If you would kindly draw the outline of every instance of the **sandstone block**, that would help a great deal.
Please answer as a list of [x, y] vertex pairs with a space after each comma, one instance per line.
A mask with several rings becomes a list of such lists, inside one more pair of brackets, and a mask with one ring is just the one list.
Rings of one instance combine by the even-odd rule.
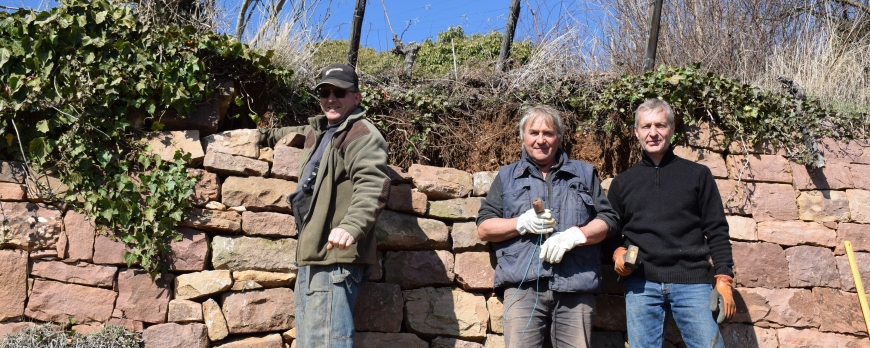
[[853, 188], [863, 190], [870, 190], [870, 165], [860, 164], [849, 164], [848, 166], [851, 178], [853, 179]]
[[386, 276], [386, 282], [398, 284], [404, 289], [410, 289], [434, 285], [451, 285], [454, 278], [454, 256], [450, 251], [436, 250], [426, 250], [424, 251], [409, 251], [387, 252], [385, 260]]
[[287, 196], [296, 190], [296, 183], [279, 179], [255, 177], [242, 178], [240, 177], [228, 177], [223, 184], [221, 188], [222, 203], [228, 206], [245, 206], [247, 210], [254, 211], [262, 211], [267, 210], [275, 212], [291, 212], [290, 206], [287, 202]]
[[735, 323], [745, 323], [749, 324], [761, 322], [770, 312], [770, 306], [766, 297], [770, 293], [763, 288], [735, 288], [732, 293], [735, 301], [736, 309], [735, 315], [731, 318], [730, 322]]
[[259, 159], [233, 155], [217, 152], [208, 152], [205, 156], [203, 163], [204, 168], [211, 172], [223, 175], [256, 176], [259, 177], [266, 175], [269, 171], [269, 166], [268, 162], [257, 160]]
[[185, 215], [184, 220], [179, 223], [180, 226], [219, 232], [237, 233], [241, 231], [241, 216], [238, 212], [232, 211], [224, 211], [205, 209], [193, 208]]
[[477, 172], [472, 174], [473, 190], [473, 196], [486, 196], [494, 179], [498, 172], [496, 171], [486, 171], [484, 172]]
[[769, 348], [779, 348], [779, 344], [777, 339], [776, 330], [758, 327], [742, 324], [726, 324], [721, 329], [721, 333], [724, 339], [725, 347], [731, 347], [735, 348], [744, 347]]
[[505, 344], [503, 335], [488, 334], [486, 339], [484, 348], [505, 348]]
[[688, 160], [694, 162], [707, 166], [711, 170], [712, 174], [715, 178], [720, 178], [725, 179], [729, 177], [728, 168], [722, 154], [709, 150], [698, 148], [682, 146], [676, 146], [674, 150], [675, 155]]
[[471, 174], [457, 169], [435, 167], [416, 164], [412, 164], [409, 170], [409, 174], [413, 177], [414, 183], [418, 190], [428, 196], [431, 200], [459, 198], [468, 196], [473, 188], [473, 183]]
[[70, 264], [54, 261], [37, 261], [32, 264], [31, 271], [31, 275], [34, 276], [63, 282], [76, 284], [112, 288], [115, 275], [117, 271], [117, 267], [95, 265], [82, 262], [75, 264]]
[[302, 157], [303, 150], [299, 148], [279, 145], [276, 145], [274, 151], [274, 158], [271, 172], [271, 176], [277, 178], [281, 179], [297, 181], [300, 174]]
[[54, 249], [58, 236], [62, 232], [61, 213], [57, 208], [40, 203], [6, 202], [0, 212], [0, 221], [6, 222], [0, 229], [0, 246], [6, 246], [30, 251], [44, 249]]
[[484, 198], [480, 197], [474, 197], [470, 198], [465, 198], [436, 201], [430, 202], [427, 216], [440, 220], [455, 221], [463, 221], [472, 220], [476, 218]]
[[750, 243], [734, 242], [732, 245], [732, 252], [734, 263], [735, 286], [752, 287], [784, 288], [789, 286], [789, 281], [787, 272], [788, 266], [784, 251], [779, 245], [770, 243]]
[[67, 322], [72, 316], [78, 324], [84, 324], [107, 321], [111, 316], [117, 294], [112, 290], [41, 280], [34, 280], [32, 291], [24, 313], [27, 317], [41, 321]]
[[358, 348], [429, 348], [428, 343], [412, 333], [388, 333], [366, 332], [358, 332], [355, 337], [354, 346]]
[[819, 327], [819, 316], [820, 308], [816, 306], [816, 301], [812, 292], [808, 289], [773, 289], [755, 288], [754, 291], [765, 298], [770, 308], [768, 315], [764, 317], [763, 321], [785, 326], [798, 327]]
[[479, 340], [486, 337], [487, 323], [489, 317], [484, 296], [465, 292], [457, 289], [428, 287], [419, 289], [404, 291], [406, 314], [405, 322], [407, 330], [424, 335], [442, 335], [474, 340]]
[[295, 237], [297, 234], [296, 223], [295, 219], [292, 215], [279, 213], [267, 212], [254, 212], [244, 211], [242, 215], [241, 227], [244, 234], [251, 236], [278, 237]]
[[169, 302], [168, 311], [168, 322], [203, 322], [203, 312], [202, 305], [199, 303], [187, 300], [173, 300]]
[[489, 252], [464, 252], [455, 254], [455, 269], [456, 279], [465, 291], [485, 290], [489, 290], [493, 289], [495, 268], [491, 262]]
[[607, 331], [626, 331], [627, 327], [626, 323], [625, 300], [623, 296], [597, 295], [595, 304], [596, 308], [596, 314], [593, 319], [593, 327]]
[[442, 337], [438, 336], [431, 343], [430, 348], [484, 348], [483, 344], [478, 343], [474, 342], [466, 341], [454, 338]]
[[190, 200], [195, 206], [199, 206], [201, 207], [211, 201], [220, 201], [220, 180], [217, 174], [205, 171], [201, 169], [188, 169], [189, 175], [198, 177], [197, 181], [194, 187], [194, 193], [191, 195]]
[[[845, 255], [835, 257], [840, 280], [841, 288], [846, 291], [857, 292], [848, 259]], [[862, 282], [864, 284], [865, 292], [870, 293], [867, 285], [870, 285], [870, 253], [854, 252]]]
[[403, 168], [396, 166], [392, 165], [388, 165], [388, 169], [387, 173], [393, 185], [406, 184], [413, 184], [413, 179]]
[[832, 222], [849, 221], [850, 217], [849, 201], [845, 192], [839, 191], [829, 191], [807, 191], [801, 192], [797, 200], [799, 208], [800, 219], [807, 221]]
[[752, 218], [740, 217], [742, 216], [727, 215], [726, 219], [729, 226], [729, 232], [730, 238], [735, 240], [754, 241], [759, 240], [756, 223]]
[[411, 188], [410, 185], [394, 185], [390, 187], [390, 195], [386, 207], [389, 210], [411, 214], [420, 215], [425, 215], [428, 208], [428, 203], [426, 195]]
[[54, 200], [54, 197], [64, 197], [69, 189], [67, 185], [62, 182], [57, 173], [51, 171], [47, 173], [37, 173], [35, 179], [28, 178], [26, 179], [28, 187], [30, 188], [27, 193], [28, 199], [30, 202], [37, 203], [48, 203]]
[[800, 287], [812, 287], [819, 286], [840, 288], [840, 278], [834, 256], [831, 250], [826, 248], [809, 246], [796, 246], [785, 250], [786, 256], [789, 266], [788, 270], [790, 286], [795, 288]]
[[[784, 157], [773, 155], [759, 155], [736, 155], [728, 156], [727, 161], [730, 168], [730, 179], [740, 179], [748, 181], [763, 182], [774, 182], [791, 184], [793, 180], [790, 163]], [[742, 173], [742, 178], [737, 177]], [[745, 163], [748, 159], [748, 164]]]
[[[269, 272], [250, 270], [245, 271], [234, 271], [232, 275], [234, 282], [234, 288], [238, 284], [246, 284], [250, 286], [244, 288], [244, 289], [284, 287], [290, 287], [295, 284], [296, 274], [295, 272]], [[233, 289], [236, 290], [241, 290], [243, 289]], [[253, 284], [257, 285], [252, 287]]]
[[370, 331], [398, 333], [401, 329], [403, 316], [404, 302], [401, 288], [397, 284], [383, 283], [374, 283], [368, 282], [361, 285], [359, 291], [359, 295], [357, 299], [353, 310], [354, 314], [354, 324], [357, 331]]
[[0, 322], [10, 319], [20, 317], [24, 315], [25, 305], [28, 295], [28, 285], [27, 281], [28, 277], [28, 253], [21, 250], [9, 249], [11, 250], [0, 250], [0, 287], [0, 303], [4, 304], [0, 308]]
[[841, 223], [837, 231], [837, 243], [835, 253], [841, 255], [845, 253], [845, 250], [843, 244], [844, 241], [851, 241], [854, 251], [859, 251], [870, 252], [870, 225], [863, 224]]
[[719, 193], [722, 200], [724, 209], [727, 214], [748, 215], [751, 213], [751, 204], [750, 200], [751, 192], [747, 187], [746, 183], [742, 181], [739, 182], [735, 180], [721, 180], [717, 179], [716, 182]]
[[213, 348], [284, 348], [284, 342], [280, 334], [270, 334], [262, 337], [247, 337], [230, 340], [228, 342], [217, 345]]
[[93, 263], [98, 264], [127, 265], [124, 256], [128, 249], [126, 245], [119, 239], [109, 235], [99, 233], [95, 236], [94, 245]]
[[849, 168], [848, 164], [837, 160], [826, 161], [826, 166], [823, 168], [812, 168], [811, 166], [801, 165], [794, 162], [790, 162], [793, 174], [795, 186], [798, 190], [841, 190], [854, 188], [853, 178]]
[[437, 220], [421, 218], [409, 215], [387, 211], [383, 211], [380, 215], [374, 231], [375, 231], [379, 249], [391, 250], [402, 249], [439, 248], [447, 248], [450, 246], [449, 241], [449, 233], [446, 223]]
[[792, 221], [765, 221], [758, 224], [758, 239], [762, 241], [774, 243], [787, 246], [804, 245], [812, 245], [830, 247], [836, 246], [836, 232], [820, 223], [814, 222]]
[[384, 274], [384, 252], [379, 249], [376, 253], [376, 264], [372, 265], [372, 271], [369, 277], [369, 281], [373, 281], [378, 282], [383, 280]]
[[797, 220], [799, 216], [794, 190], [792, 185], [759, 183], [749, 183], [746, 188], [751, 192], [750, 198], [751, 202], [751, 213], [753, 218], [757, 221], [786, 220]]
[[496, 296], [492, 296], [486, 301], [487, 309], [489, 313], [490, 327], [490, 331], [494, 333], [503, 333], [503, 323], [502, 316], [504, 309], [504, 304], [500, 298]]
[[686, 141], [690, 146], [708, 149], [717, 152], [723, 152], [729, 144], [725, 144], [725, 134], [718, 126], [712, 125], [708, 122], [702, 121], [692, 125], [684, 125], [683, 130], [686, 135]]
[[14, 334], [22, 332], [27, 329], [31, 327], [37, 326], [37, 324], [32, 322], [12, 322], [10, 323], [0, 323], [0, 342], [2, 342], [5, 337], [10, 334]]
[[[47, 249], [43, 250], [33, 251], [30, 254], [30, 259], [36, 261], [34, 260], [57, 261], [61, 259], [58, 258], [58, 254], [57, 250]], [[60, 236], [64, 236], [62, 232]]]
[[26, 175], [25, 174], [25, 167], [22, 162], [12, 161], [0, 161], [0, 182], [24, 184]]
[[227, 269], [235, 271], [246, 270], [256, 270], [274, 272], [286, 272], [295, 270], [297, 240], [291, 238], [271, 239], [244, 236], [236, 237], [215, 236], [212, 243], [212, 264], [215, 269]]
[[475, 222], [458, 222], [453, 224], [451, 232], [451, 236], [453, 241], [453, 245], [452, 249], [454, 252], [475, 251], [490, 251], [489, 244], [480, 240], [477, 230], [477, 226]]
[[780, 347], [799, 348], [857, 348], [866, 346], [866, 338], [859, 338], [851, 336], [838, 334], [820, 332], [816, 330], [810, 329], [782, 328], [776, 331], [780, 343]]
[[818, 287], [811, 289], [819, 310], [818, 312], [821, 331], [830, 332], [844, 333], [862, 336], [867, 336], [866, 327], [860, 307], [856, 305], [856, 298], [855, 294], [846, 292], [836, 289]]
[[183, 131], [174, 131], [152, 132], [147, 134], [144, 140], [151, 146], [151, 152], [168, 162], [174, 162], [174, 156], [177, 151], [183, 155], [187, 153], [191, 154], [191, 163], [195, 166], [203, 161], [204, 154], [203, 149], [200, 143], [200, 134], [198, 130], [187, 130]]
[[182, 241], [170, 241], [170, 251], [167, 257], [170, 270], [175, 271], [201, 271], [205, 269], [209, 258], [209, 244], [207, 235], [205, 232], [183, 227], [178, 227], [177, 230], [182, 234]]
[[740, 141], [733, 141], [729, 147], [729, 152], [733, 154], [760, 154], [773, 155], [786, 156], [787, 154], [785, 150], [776, 148], [768, 141], [764, 141], [755, 144], [747, 143]]
[[145, 348], [209, 348], [209, 343], [205, 325], [198, 323], [181, 324], [173, 323], [167, 323], [150, 326], [142, 333]]
[[131, 331], [140, 331], [140, 332], [144, 330], [144, 323], [142, 322], [128, 319], [116, 318], [112, 317], [114, 318], [110, 318], [107, 324], [124, 327]]
[[272, 148], [266, 147], [261, 147], [259, 152], [258, 160], [264, 161], [273, 164], [274, 160], [274, 151]]
[[206, 149], [206, 154], [214, 152], [246, 157], [256, 159], [259, 157], [259, 131], [255, 129], [240, 129], [236, 130], [227, 131], [207, 136], [202, 138], [202, 147]]
[[237, 293], [226, 293], [222, 295], [223, 302], [222, 311], [227, 322], [227, 326], [230, 334], [251, 333], [287, 330], [294, 327], [295, 311], [293, 299], [293, 290], [286, 288], [268, 289]]
[[849, 209], [851, 213], [851, 220], [860, 223], [870, 223], [870, 191], [864, 190], [847, 190], [846, 193], [848, 200]]
[[88, 219], [86, 215], [78, 213], [74, 211], [68, 211], [63, 218], [65, 241], [63, 254], [59, 252], [59, 256], [70, 262], [88, 260], [92, 260], [94, 252], [94, 241], [96, 233], [95, 226], [92, 219]]
[[217, 341], [223, 339], [229, 335], [226, 320], [218, 303], [214, 299], [210, 298], [202, 303], [202, 314], [208, 333], [208, 339], [211, 341]]
[[193, 299], [205, 297], [223, 292], [231, 287], [233, 283], [230, 270], [215, 270], [213, 271], [206, 271], [184, 274], [180, 275], [175, 278], [175, 299]]
[[171, 285], [176, 277], [171, 274], [164, 274], [154, 282], [149, 274], [141, 270], [129, 269], [119, 273], [117, 286], [118, 290], [117, 302], [115, 304], [115, 311], [119, 311], [124, 314], [118, 317], [150, 323], [162, 323], [166, 322], [168, 307], [172, 294]]
[[27, 198], [26, 191], [26, 186], [21, 184], [13, 183], [8, 183], [0, 182], [0, 201], [23, 201]]

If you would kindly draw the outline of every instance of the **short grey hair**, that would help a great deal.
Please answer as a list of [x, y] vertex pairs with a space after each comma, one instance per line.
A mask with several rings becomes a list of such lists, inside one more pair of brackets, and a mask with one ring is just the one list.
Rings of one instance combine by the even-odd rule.
[[521, 140], [523, 139], [526, 125], [530, 122], [539, 118], [543, 118], [547, 123], [556, 129], [558, 138], [562, 141], [564, 133], [564, 126], [558, 110], [550, 106], [543, 105], [539, 105], [526, 109], [521, 119], [518, 124], [519, 135]]
[[636, 129], [638, 125], [639, 115], [642, 112], [659, 111], [666, 110], [669, 125], [674, 125], [674, 121], [675, 115], [673, 110], [671, 106], [665, 101], [658, 98], [652, 98], [648, 99], [637, 108], [634, 114], [634, 125]]

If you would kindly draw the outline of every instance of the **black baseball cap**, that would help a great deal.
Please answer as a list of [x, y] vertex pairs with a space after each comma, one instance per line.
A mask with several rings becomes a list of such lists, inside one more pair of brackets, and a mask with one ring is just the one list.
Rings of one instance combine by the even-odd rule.
[[325, 68], [322, 72], [321, 82], [314, 87], [315, 90], [325, 84], [332, 85], [347, 90], [351, 89], [358, 90], [358, 76], [356, 73], [354, 68], [348, 65], [342, 64], [331, 64]]

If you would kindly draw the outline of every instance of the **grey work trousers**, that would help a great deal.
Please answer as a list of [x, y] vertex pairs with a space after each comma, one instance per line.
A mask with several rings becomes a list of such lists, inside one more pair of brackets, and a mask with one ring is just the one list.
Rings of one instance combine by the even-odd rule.
[[504, 293], [505, 308], [503, 316], [505, 347], [509, 348], [522, 347], [543, 347], [546, 335], [549, 333], [553, 348], [566, 348], [570, 347], [583, 348], [591, 347], [592, 324], [595, 312], [595, 298], [593, 294], [583, 293], [557, 292], [549, 290], [546, 285], [546, 280], [542, 279], [538, 282], [532, 281], [524, 283], [519, 287], [507, 288]]

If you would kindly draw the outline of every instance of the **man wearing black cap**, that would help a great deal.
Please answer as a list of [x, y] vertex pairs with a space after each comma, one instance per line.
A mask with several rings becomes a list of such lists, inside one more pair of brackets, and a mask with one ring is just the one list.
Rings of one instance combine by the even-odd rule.
[[320, 84], [314, 87], [319, 97], [323, 114], [310, 118], [307, 126], [261, 130], [260, 144], [272, 147], [290, 132], [306, 134], [298, 189], [288, 197], [299, 231], [297, 253], [298, 277], [295, 292], [297, 347], [352, 347], [355, 333], [352, 312], [359, 287], [370, 272], [371, 265], [376, 263], [376, 243], [373, 227], [388, 198], [390, 181], [387, 175], [387, 145], [381, 134], [365, 117], [365, 110], [359, 106], [361, 99], [356, 71], [348, 65], [332, 64], [323, 70]]

